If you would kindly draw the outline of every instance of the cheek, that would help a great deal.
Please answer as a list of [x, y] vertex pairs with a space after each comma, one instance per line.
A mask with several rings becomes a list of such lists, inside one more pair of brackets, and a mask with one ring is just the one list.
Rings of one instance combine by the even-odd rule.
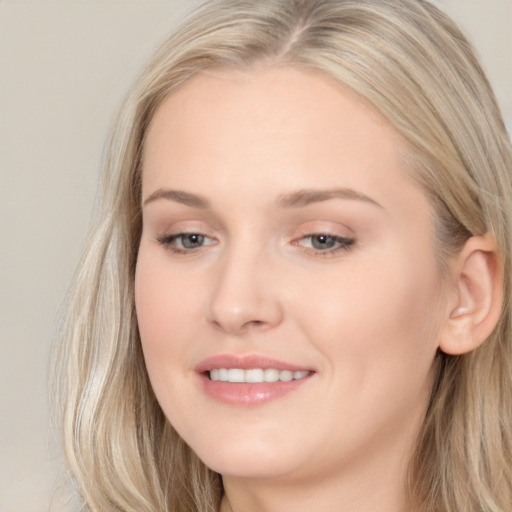
[[344, 286], [331, 287], [329, 293], [315, 294], [313, 290], [309, 290], [309, 310], [303, 309], [302, 318], [314, 318], [310, 323], [301, 323], [319, 352], [324, 353], [324, 373], [330, 376], [329, 410], [338, 411], [338, 422], [343, 425], [348, 445], [359, 446], [358, 440], [391, 437], [405, 428], [416, 428], [424, 414], [432, 388], [435, 371], [434, 365], [440, 316], [436, 305], [438, 289], [425, 275], [408, 273], [405, 267], [397, 274], [397, 266], [386, 273], [377, 273], [370, 268], [345, 279]]
[[[147, 369], [157, 396], [164, 392], [169, 383], [170, 377], [183, 373], [184, 369], [184, 354], [187, 345], [183, 337], [185, 332], [188, 336], [197, 324], [197, 319], [193, 318], [189, 297], [188, 288], [180, 288], [183, 284], [169, 270], [168, 265], [141, 249], [138, 258], [135, 279], [135, 301], [139, 331]], [[181, 361], [181, 368], [177, 363]]]
[[135, 300], [138, 322], [142, 343], [145, 349], [156, 350], [164, 350], [167, 328], [174, 311], [180, 306], [174, 295], [167, 292], [169, 284], [160, 274], [158, 266], [148, 264], [143, 257], [139, 257], [136, 271], [135, 286]]
[[197, 330], [201, 325], [198, 317], [199, 305], [196, 283], [192, 275], [187, 279], [183, 279], [183, 273], [172, 272], [164, 259], [150, 251], [145, 252], [143, 247], [138, 256], [135, 280], [135, 299], [138, 323], [145, 363], [154, 393], [165, 415], [172, 424], [181, 431], [192, 433], [196, 425], [187, 421], [190, 414], [190, 405], [195, 399], [193, 392], [194, 386], [193, 355], [190, 350], [192, 340], [201, 338]]
[[371, 265], [362, 264], [351, 267], [347, 264], [336, 280], [329, 277], [302, 282], [302, 296], [308, 298], [296, 306], [297, 316], [308, 336], [324, 354], [334, 370], [335, 365], [343, 366], [342, 378], [359, 382], [376, 382], [377, 378], [415, 381], [419, 371], [426, 378], [435, 356], [441, 323], [442, 302], [440, 298], [439, 273], [430, 260], [423, 267], [411, 263], [415, 259], [401, 258], [383, 258], [378, 262], [372, 261]]
[[138, 255], [135, 279], [135, 299], [138, 322], [143, 344], [150, 345], [163, 350], [178, 345], [182, 336], [193, 329], [198, 323], [198, 315], [201, 309], [202, 300], [200, 294], [204, 292], [204, 288], [199, 281], [199, 273], [187, 271], [169, 264], [168, 258], [164, 251], [160, 249], [156, 250], [148, 244], [142, 244]]

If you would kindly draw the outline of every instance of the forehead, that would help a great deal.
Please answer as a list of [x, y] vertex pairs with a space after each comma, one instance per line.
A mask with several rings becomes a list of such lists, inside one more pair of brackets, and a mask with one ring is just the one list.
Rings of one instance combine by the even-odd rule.
[[[245, 131], [258, 127], [257, 123], [262, 121], [266, 132], [283, 133], [284, 125], [293, 120], [295, 128], [306, 127], [312, 120], [319, 121], [324, 125], [319, 135], [327, 136], [331, 132], [334, 136], [340, 127], [339, 123], [345, 120], [353, 125], [359, 119], [364, 117], [368, 128], [372, 124], [395, 139], [400, 139], [399, 135], [373, 105], [357, 93], [326, 75], [317, 71], [298, 69], [291, 67], [260, 67], [245, 71], [233, 70], [206, 70], [191, 78], [170, 94], [166, 98], [157, 110], [150, 124], [148, 136], [152, 139], [154, 131], [159, 130], [173, 118], [183, 130], [189, 123], [200, 120], [201, 126], [208, 128], [209, 117], [220, 114], [224, 119], [224, 127], [235, 116], [240, 123], [245, 123]], [[334, 115], [341, 110], [345, 111], [343, 118], [334, 119]], [[329, 119], [338, 123], [328, 123]]]
[[389, 161], [396, 167], [401, 165], [400, 158], [404, 146], [399, 135], [377, 110], [357, 94], [319, 73], [289, 68], [255, 69], [249, 72], [229, 71], [212, 71], [195, 76], [166, 98], [152, 119], [144, 148], [143, 167], [146, 181], [161, 169], [169, 170], [209, 167], [211, 175], [221, 179], [223, 167], [238, 166], [240, 172], [247, 174], [251, 171], [273, 175], [283, 163], [298, 169], [305, 167], [316, 170], [317, 178], [322, 174], [320, 167], [328, 155], [339, 169], [351, 165], [355, 155], [361, 165], [378, 167], [378, 162]]
[[165, 99], [153, 118], [147, 135], [142, 168], [143, 199], [162, 187], [194, 192], [199, 195], [216, 197], [221, 205], [238, 197], [240, 205], [254, 204], [302, 189], [325, 189], [342, 187], [357, 191], [400, 215], [411, 210], [431, 213], [426, 196], [411, 177], [406, 164], [406, 145], [400, 135], [370, 103], [354, 92], [320, 73], [290, 68], [273, 68], [244, 71], [212, 71], [195, 76]]

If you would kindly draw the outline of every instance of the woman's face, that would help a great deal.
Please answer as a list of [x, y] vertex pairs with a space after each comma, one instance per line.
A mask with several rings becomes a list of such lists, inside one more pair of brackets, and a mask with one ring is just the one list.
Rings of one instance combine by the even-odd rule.
[[433, 219], [427, 198], [407, 175], [400, 136], [367, 102], [318, 74], [283, 68], [242, 72], [207, 73], [191, 79], [160, 106], [150, 126], [143, 159], [143, 229], [136, 270], [136, 306], [145, 361], [158, 401], [172, 425], [206, 464], [227, 477], [301, 479], [335, 474], [367, 464], [391, 474], [404, 464], [426, 410], [434, 375], [434, 360], [446, 308], [441, 277], [433, 245]]

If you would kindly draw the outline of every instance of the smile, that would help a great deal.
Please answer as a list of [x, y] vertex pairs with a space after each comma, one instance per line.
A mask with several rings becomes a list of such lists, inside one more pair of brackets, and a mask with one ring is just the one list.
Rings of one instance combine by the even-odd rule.
[[235, 383], [257, 383], [288, 382], [294, 380], [300, 380], [310, 375], [311, 371], [299, 371], [281, 370], [274, 368], [253, 368], [249, 369], [233, 368], [229, 369], [223, 368], [216, 368], [209, 371], [209, 376], [212, 381], [217, 381]]
[[207, 396], [217, 402], [233, 406], [251, 407], [259, 406], [290, 394], [294, 394], [313, 380], [317, 370], [256, 354], [248, 355], [221, 354], [202, 361], [194, 368], [200, 387]]

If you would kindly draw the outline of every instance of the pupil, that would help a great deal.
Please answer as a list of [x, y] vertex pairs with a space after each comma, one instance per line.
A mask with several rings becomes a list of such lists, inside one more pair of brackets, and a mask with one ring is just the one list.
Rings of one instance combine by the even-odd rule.
[[321, 234], [323, 235], [317, 235], [312, 238], [312, 244], [315, 249], [323, 249], [323, 250], [332, 248], [334, 246], [335, 242], [334, 238], [330, 236]]
[[182, 241], [183, 247], [188, 248], [194, 248], [199, 246], [203, 244], [204, 237], [203, 235], [195, 234], [191, 234], [183, 237]]

